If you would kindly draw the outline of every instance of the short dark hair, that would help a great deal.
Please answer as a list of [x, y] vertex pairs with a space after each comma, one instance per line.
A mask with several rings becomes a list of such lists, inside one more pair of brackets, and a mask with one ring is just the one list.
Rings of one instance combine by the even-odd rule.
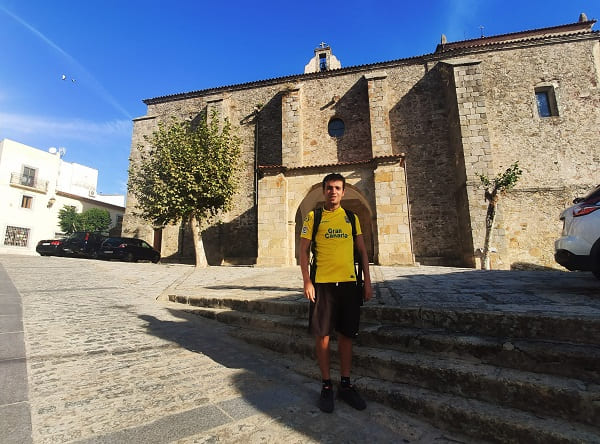
[[325, 185], [326, 187], [327, 182], [334, 181], [340, 181], [343, 183], [343, 187], [341, 188], [345, 189], [345, 177], [338, 173], [330, 173], [323, 179], [322, 186], [323, 190], [325, 190]]

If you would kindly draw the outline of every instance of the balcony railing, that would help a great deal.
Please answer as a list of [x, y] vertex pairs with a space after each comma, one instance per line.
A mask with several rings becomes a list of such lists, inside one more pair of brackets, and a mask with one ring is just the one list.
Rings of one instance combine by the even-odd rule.
[[47, 193], [49, 180], [40, 180], [37, 178], [33, 178], [30, 176], [26, 176], [20, 173], [11, 173], [10, 184], [14, 186], [21, 187], [40, 192]]

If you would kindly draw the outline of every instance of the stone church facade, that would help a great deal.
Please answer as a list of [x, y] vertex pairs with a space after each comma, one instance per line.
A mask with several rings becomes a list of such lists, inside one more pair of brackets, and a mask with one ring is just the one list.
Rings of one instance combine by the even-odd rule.
[[[157, 128], [158, 123], [174, 116], [183, 120], [214, 109], [231, 122], [242, 141], [242, 183], [233, 209], [216, 224], [202, 231], [209, 264], [255, 264], [261, 266], [288, 266], [297, 264], [300, 228], [303, 217], [322, 201], [321, 180], [327, 173], [338, 172], [347, 177], [347, 190], [343, 205], [358, 214], [372, 262], [382, 265], [432, 264], [478, 267], [478, 251], [484, 246], [486, 205], [478, 174], [495, 176], [517, 160], [524, 173], [514, 190], [501, 197], [492, 240], [492, 267], [505, 269], [526, 264], [554, 267], [553, 242], [562, 231], [558, 215], [574, 198], [600, 183], [600, 34], [592, 29], [595, 22], [582, 16], [576, 23], [458, 42], [441, 42], [433, 53], [417, 57], [343, 68], [328, 46], [321, 43], [303, 74], [148, 99], [146, 116], [135, 119], [131, 155], [135, 159], [137, 146]], [[192, 237], [187, 228], [173, 225], [158, 230], [135, 216], [135, 197], [129, 194], [122, 234], [142, 237], [161, 249], [164, 259], [182, 260], [193, 255]]]

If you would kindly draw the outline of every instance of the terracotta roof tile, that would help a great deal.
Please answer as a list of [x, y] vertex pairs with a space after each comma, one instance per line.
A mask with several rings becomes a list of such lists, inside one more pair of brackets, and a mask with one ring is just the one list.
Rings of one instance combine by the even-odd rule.
[[599, 34], [590, 30], [597, 20], [588, 20], [588, 21], [512, 33], [442, 44], [438, 45], [434, 53], [393, 60], [353, 66], [321, 72], [298, 74], [217, 87], [157, 97], [143, 100], [146, 105], [182, 100], [214, 94], [224, 91], [239, 90], [280, 84], [285, 82], [305, 80], [327, 77], [343, 73], [361, 72], [370, 69], [378, 69], [387, 67], [412, 64], [440, 60], [447, 56], [448, 52], [459, 50], [466, 50], [522, 41], [533, 41], [549, 37], [559, 37], [563, 35], [592, 34]]
[[457, 49], [470, 48], [478, 47], [511, 42], [520, 41], [532, 40], [569, 34], [586, 34], [592, 32], [591, 28], [596, 23], [596, 19], [587, 21], [550, 27], [516, 32], [454, 42], [439, 44], [436, 49], [436, 53], [450, 51]]
[[308, 165], [296, 167], [287, 167], [280, 165], [260, 165], [258, 170], [264, 171], [273, 170], [290, 171], [308, 169], [329, 168], [333, 167], [348, 166], [354, 165], [369, 164], [376, 162], [385, 162], [389, 161], [391, 162], [402, 161], [405, 157], [405, 153], [396, 155], [378, 156], [367, 159], [352, 161], [333, 163], [328, 164]]

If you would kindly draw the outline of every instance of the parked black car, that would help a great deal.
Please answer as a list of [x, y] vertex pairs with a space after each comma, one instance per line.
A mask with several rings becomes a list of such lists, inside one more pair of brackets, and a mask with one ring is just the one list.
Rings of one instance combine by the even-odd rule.
[[114, 259], [125, 260], [131, 262], [135, 262], [139, 260], [147, 260], [156, 263], [160, 261], [160, 253], [143, 240], [134, 238], [122, 237], [108, 237], [101, 245], [98, 251], [98, 257], [104, 259]]
[[102, 243], [106, 238], [106, 236], [98, 232], [81, 231], [73, 233], [65, 239], [62, 245], [62, 254], [66, 256], [75, 256], [93, 258], [97, 258], [98, 253], [98, 249]]
[[61, 239], [43, 240], [39, 241], [36, 247], [36, 251], [42, 256], [62, 256], [62, 245], [64, 241], [64, 238]]

